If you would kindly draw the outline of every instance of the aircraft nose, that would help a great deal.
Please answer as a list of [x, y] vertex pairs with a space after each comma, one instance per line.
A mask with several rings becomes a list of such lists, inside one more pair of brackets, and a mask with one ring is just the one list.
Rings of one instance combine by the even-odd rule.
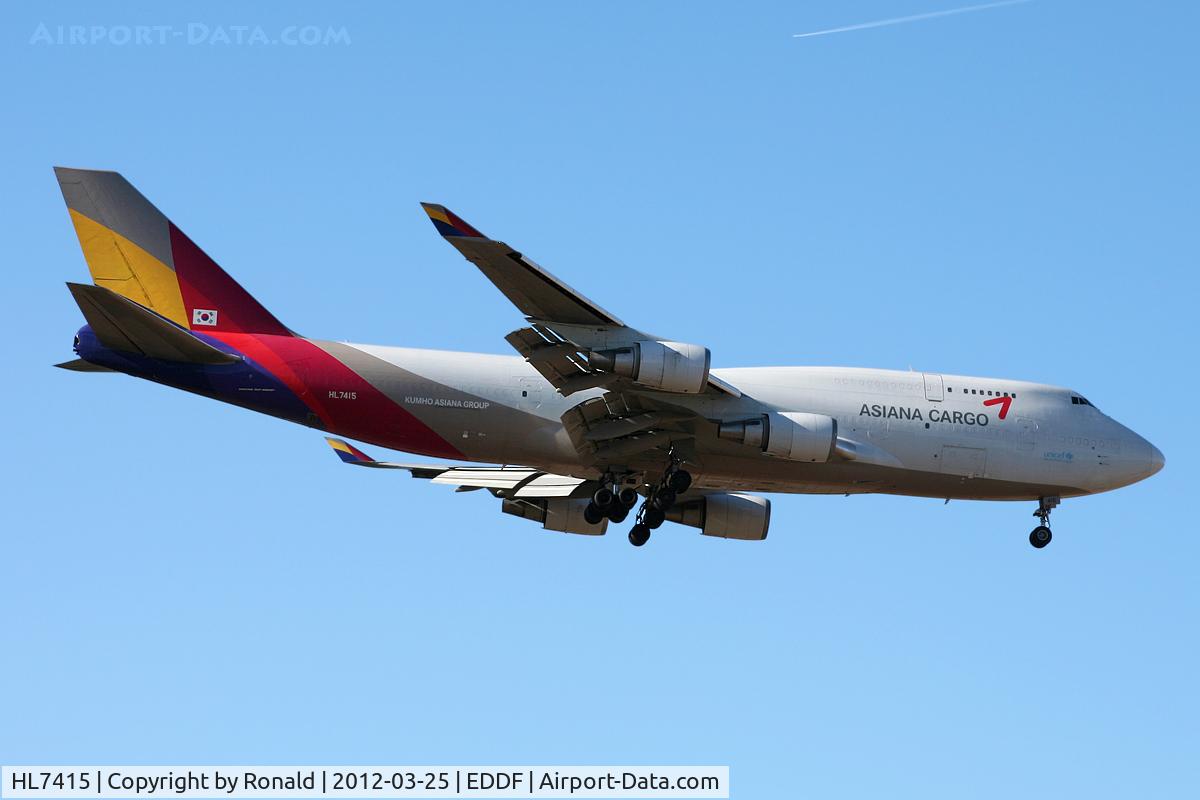
[[1147, 477], [1155, 474], [1161, 470], [1165, 464], [1165, 458], [1162, 452], [1155, 446], [1151, 443], [1147, 442], [1149, 453], [1147, 472]]

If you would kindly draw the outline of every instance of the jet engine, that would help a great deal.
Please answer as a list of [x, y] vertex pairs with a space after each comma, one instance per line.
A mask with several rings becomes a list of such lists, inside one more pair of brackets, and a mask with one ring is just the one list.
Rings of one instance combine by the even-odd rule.
[[602, 535], [607, 531], [607, 518], [595, 525], [588, 523], [584, 517], [584, 510], [590, 501], [586, 499], [556, 498], [507, 500], [502, 501], [502, 512], [542, 523], [544, 529], [553, 531], [589, 535]]
[[720, 438], [757, 448], [769, 456], [795, 461], [812, 462], [825, 462], [831, 458], [837, 439], [837, 424], [834, 418], [824, 415], [800, 412], [772, 412], [753, 418], [734, 421], [723, 421], [719, 423], [718, 434]]
[[699, 345], [665, 341], [642, 341], [620, 349], [591, 352], [588, 357], [589, 364], [592, 368], [610, 372], [629, 378], [642, 385], [671, 392], [693, 394], [703, 392], [708, 381], [711, 357], [709, 349]]
[[770, 520], [770, 500], [756, 495], [740, 493], [715, 493], [673, 506], [666, 513], [666, 520], [701, 529], [702, 535], [731, 539], [754, 541], [764, 540], [767, 536]]

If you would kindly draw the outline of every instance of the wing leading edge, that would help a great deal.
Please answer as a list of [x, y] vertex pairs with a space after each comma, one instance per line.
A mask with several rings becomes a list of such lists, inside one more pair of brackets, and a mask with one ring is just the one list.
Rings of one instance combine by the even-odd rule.
[[440, 234], [472, 263], [527, 317], [553, 320], [569, 324], [590, 325], [625, 326], [619, 319], [539, 266], [521, 253], [503, 242], [488, 238], [444, 206], [430, 203], [421, 204]]

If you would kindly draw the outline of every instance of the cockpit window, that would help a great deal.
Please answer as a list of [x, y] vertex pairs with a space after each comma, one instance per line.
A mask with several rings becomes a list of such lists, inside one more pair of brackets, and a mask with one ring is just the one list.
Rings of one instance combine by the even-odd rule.
[[1071, 402], [1075, 405], [1092, 406], [1094, 407], [1092, 403], [1085, 398], [1081, 396], [1077, 395], [1071, 395]]

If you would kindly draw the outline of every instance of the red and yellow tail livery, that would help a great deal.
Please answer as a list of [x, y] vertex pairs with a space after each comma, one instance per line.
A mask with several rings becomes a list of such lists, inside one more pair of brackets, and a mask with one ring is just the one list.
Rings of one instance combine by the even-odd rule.
[[115, 172], [59, 168], [54, 169], [94, 282], [147, 308], [186, 329], [208, 332], [256, 333], [292, 336], [292, 332], [259, 303], [123, 177]]

